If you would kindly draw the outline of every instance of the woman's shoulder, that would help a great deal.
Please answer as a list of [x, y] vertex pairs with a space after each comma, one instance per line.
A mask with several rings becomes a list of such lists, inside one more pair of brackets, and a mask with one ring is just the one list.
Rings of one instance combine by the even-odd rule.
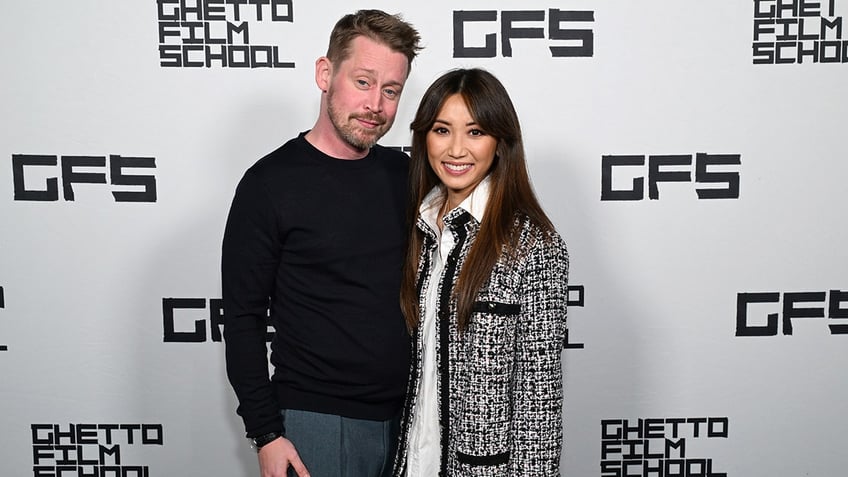
[[534, 222], [528, 216], [518, 216], [515, 225], [518, 234], [515, 238], [514, 247], [511, 253], [507, 252], [504, 258], [518, 268], [525, 271], [537, 267], [562, 269], [567, 270], [569, 266], [569, 254], [565, 241], [555, 228]]
[[516, 217], [515, 226], [520, 228], [519, 235], [519, 246], [523, 245], [538, 246], [554, 248], [560, 248], [565, 252], [567, 249], [565, 241], [561, 235], [554, 226], [548, 226], [535, 221], [525, 214], [521, 214]]

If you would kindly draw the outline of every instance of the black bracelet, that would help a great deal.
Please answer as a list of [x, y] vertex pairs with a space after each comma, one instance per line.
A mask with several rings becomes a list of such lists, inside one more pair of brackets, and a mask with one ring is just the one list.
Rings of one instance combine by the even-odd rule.
[[252, 438], [251, 441], [252, 445], [257, 452], [264, 446], [282, 436], [281, 432], [274, 431]]

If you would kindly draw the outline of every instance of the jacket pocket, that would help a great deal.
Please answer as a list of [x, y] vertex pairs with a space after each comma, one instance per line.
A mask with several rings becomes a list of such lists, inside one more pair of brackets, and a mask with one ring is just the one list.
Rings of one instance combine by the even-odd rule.
[[520, 313], [521, 309], [521, 305], [519, 304], [495, 302], [493, 301], [476, 301], [472, 307], [472, 312], [486, 313], [503, 316], [516, 315]]
[[505, 464], [509, 461], [510, 452], [507, 452], [491, 455], [480, 456], [467, 454], [457, 451], [456, 456], [458, 463], [465, 464], [471, 466], [493, 466]]

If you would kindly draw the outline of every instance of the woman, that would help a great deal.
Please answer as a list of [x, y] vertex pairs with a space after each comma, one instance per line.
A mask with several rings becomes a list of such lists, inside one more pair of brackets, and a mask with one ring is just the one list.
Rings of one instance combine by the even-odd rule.
[[394, 474], [401, 477], [467, 476], [558, 476], [562, 442], [562, 379], [561, 356], [565, 330], [568, 257], [564, 243], [539, 205], [528, 178], [519, 121], [505, 88], [492, 74], [480, 69], [460, 69], [443, 74], [426, 90], [411, 126], [413, 137], [410, 167], [411, 229], [400, 300], [413, 340], [413, 359]]

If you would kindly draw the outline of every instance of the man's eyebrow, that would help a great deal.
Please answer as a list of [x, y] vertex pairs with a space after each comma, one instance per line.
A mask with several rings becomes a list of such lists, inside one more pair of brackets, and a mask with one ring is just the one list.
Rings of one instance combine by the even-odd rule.
[[[354, 73], [365, 73], [372, 76], [377, 76], [376, 70], [365, 68], [358, 68], [354, 70]], [[404, 83], [400, 81], [393, 80], [385, 83], [385, 85], [390, 85], [394, 86], [403, 87]]]

